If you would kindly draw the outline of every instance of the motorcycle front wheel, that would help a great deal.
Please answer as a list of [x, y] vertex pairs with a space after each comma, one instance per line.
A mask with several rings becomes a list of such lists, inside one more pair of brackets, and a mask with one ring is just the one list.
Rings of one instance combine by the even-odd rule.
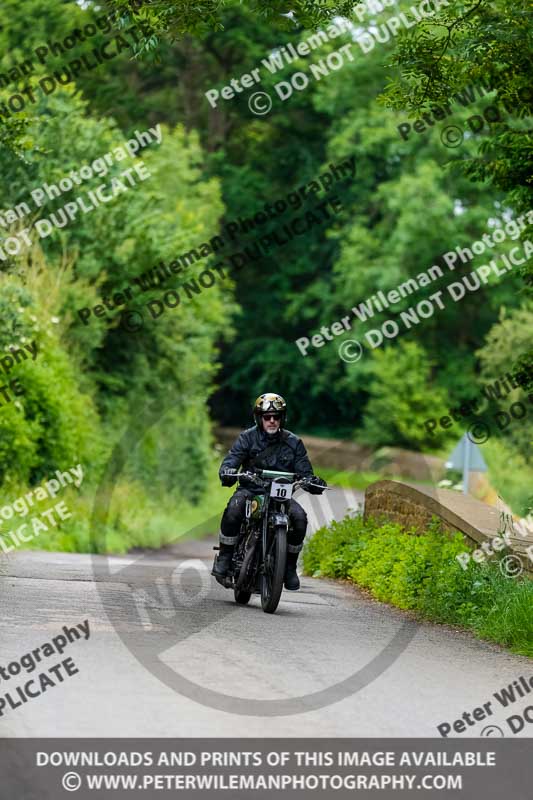
[[261, 582], [261, 602], [262, 608], [265, 613], [274, 613], [278, 606], [282, 592], [286, 566], [287, 552], [287, 529], [283, 526], [276, 526], [273, 541], [268, 553], [265, 555], [264, 570]]
[[247, 591], [242, 591], [234, 587], [234, 593], [235, 601], [239, 604], [244, 605], [248, 603], [251, 597], [251, 592]]

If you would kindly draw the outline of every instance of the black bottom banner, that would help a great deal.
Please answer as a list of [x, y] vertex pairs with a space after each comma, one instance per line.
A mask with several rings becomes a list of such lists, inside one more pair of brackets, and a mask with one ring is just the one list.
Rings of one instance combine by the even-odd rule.
[[478, 798], [500, 800], [529, 800], [532, 796], [531, 740], [472, 739], [466, 740], [386, 739], [205, 739], [0, 739], [1, 798], [12, 800], [55, 800], [73, 795], [79, 798], [156, 798], [170, 796], [197, 798], [264, 798], [290, 794], [296, 797], [336, 798], [398, 798], [412, 795], [418, 798]]

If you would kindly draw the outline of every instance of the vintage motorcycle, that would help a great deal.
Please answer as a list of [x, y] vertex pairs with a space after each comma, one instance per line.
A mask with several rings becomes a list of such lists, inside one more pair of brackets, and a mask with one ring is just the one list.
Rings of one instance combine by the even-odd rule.
[[242, 472], [237, 475], [239, 482], [245, 481], [248, 489], [254, 493], [246, 502], [246, 514], [234, 552], [231, 571], [222, 579], [216, 579], [226, 588], [233, 588], [236, 603], [247, 604], [253, 593], [261, 594], [261, 607], [265, 613], [275, 613], [282, 593], [287, 557], [287, 536], [289, 525], [289, 506], [294, 489], [309, 487], [313, 493], [321, 494], [327, 487], [317, 485], [309, 478], [300, 478], [294, 473], [269, 470], [258, 470], [254, 472]]

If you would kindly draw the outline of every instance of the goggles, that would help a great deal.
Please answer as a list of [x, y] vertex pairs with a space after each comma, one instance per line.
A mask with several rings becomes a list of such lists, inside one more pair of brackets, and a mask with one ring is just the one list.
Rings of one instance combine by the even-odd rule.
[[278, 411], [281, 411], [283, 408], [283, 401], [276, 397], [271, 395], [267, 395], [261, 402], [261, 408], [266, 411], [272, 408], [272, 407]]

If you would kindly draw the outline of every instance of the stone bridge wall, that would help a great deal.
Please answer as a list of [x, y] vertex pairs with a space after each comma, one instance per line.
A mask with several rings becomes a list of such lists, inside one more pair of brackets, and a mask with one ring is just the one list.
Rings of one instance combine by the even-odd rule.
[[[414, 527], [420, 535], [424, 532], [434, 516], [440, 520], [443, 529], [448, 532], [459, 531], [464, 535], [468, 543], [477, 548], [484, 542], [492, 540], [498, 533], [500, 522], [500, 512], [495, 507], [487, 505], [470, 496], [449, 490], [428, 488], [391, 480], [383, 480], [369, 486], [365, 493], [365, 516], [384, 517], [388, 520], [399, 523], [408, 528]], [[521, 557], [524, 567], [533, 577], [533, 563], [528, 557], [526, 550], [533, 546], [533, 535], [526, 538], [511, 535], [512, 550]]]

